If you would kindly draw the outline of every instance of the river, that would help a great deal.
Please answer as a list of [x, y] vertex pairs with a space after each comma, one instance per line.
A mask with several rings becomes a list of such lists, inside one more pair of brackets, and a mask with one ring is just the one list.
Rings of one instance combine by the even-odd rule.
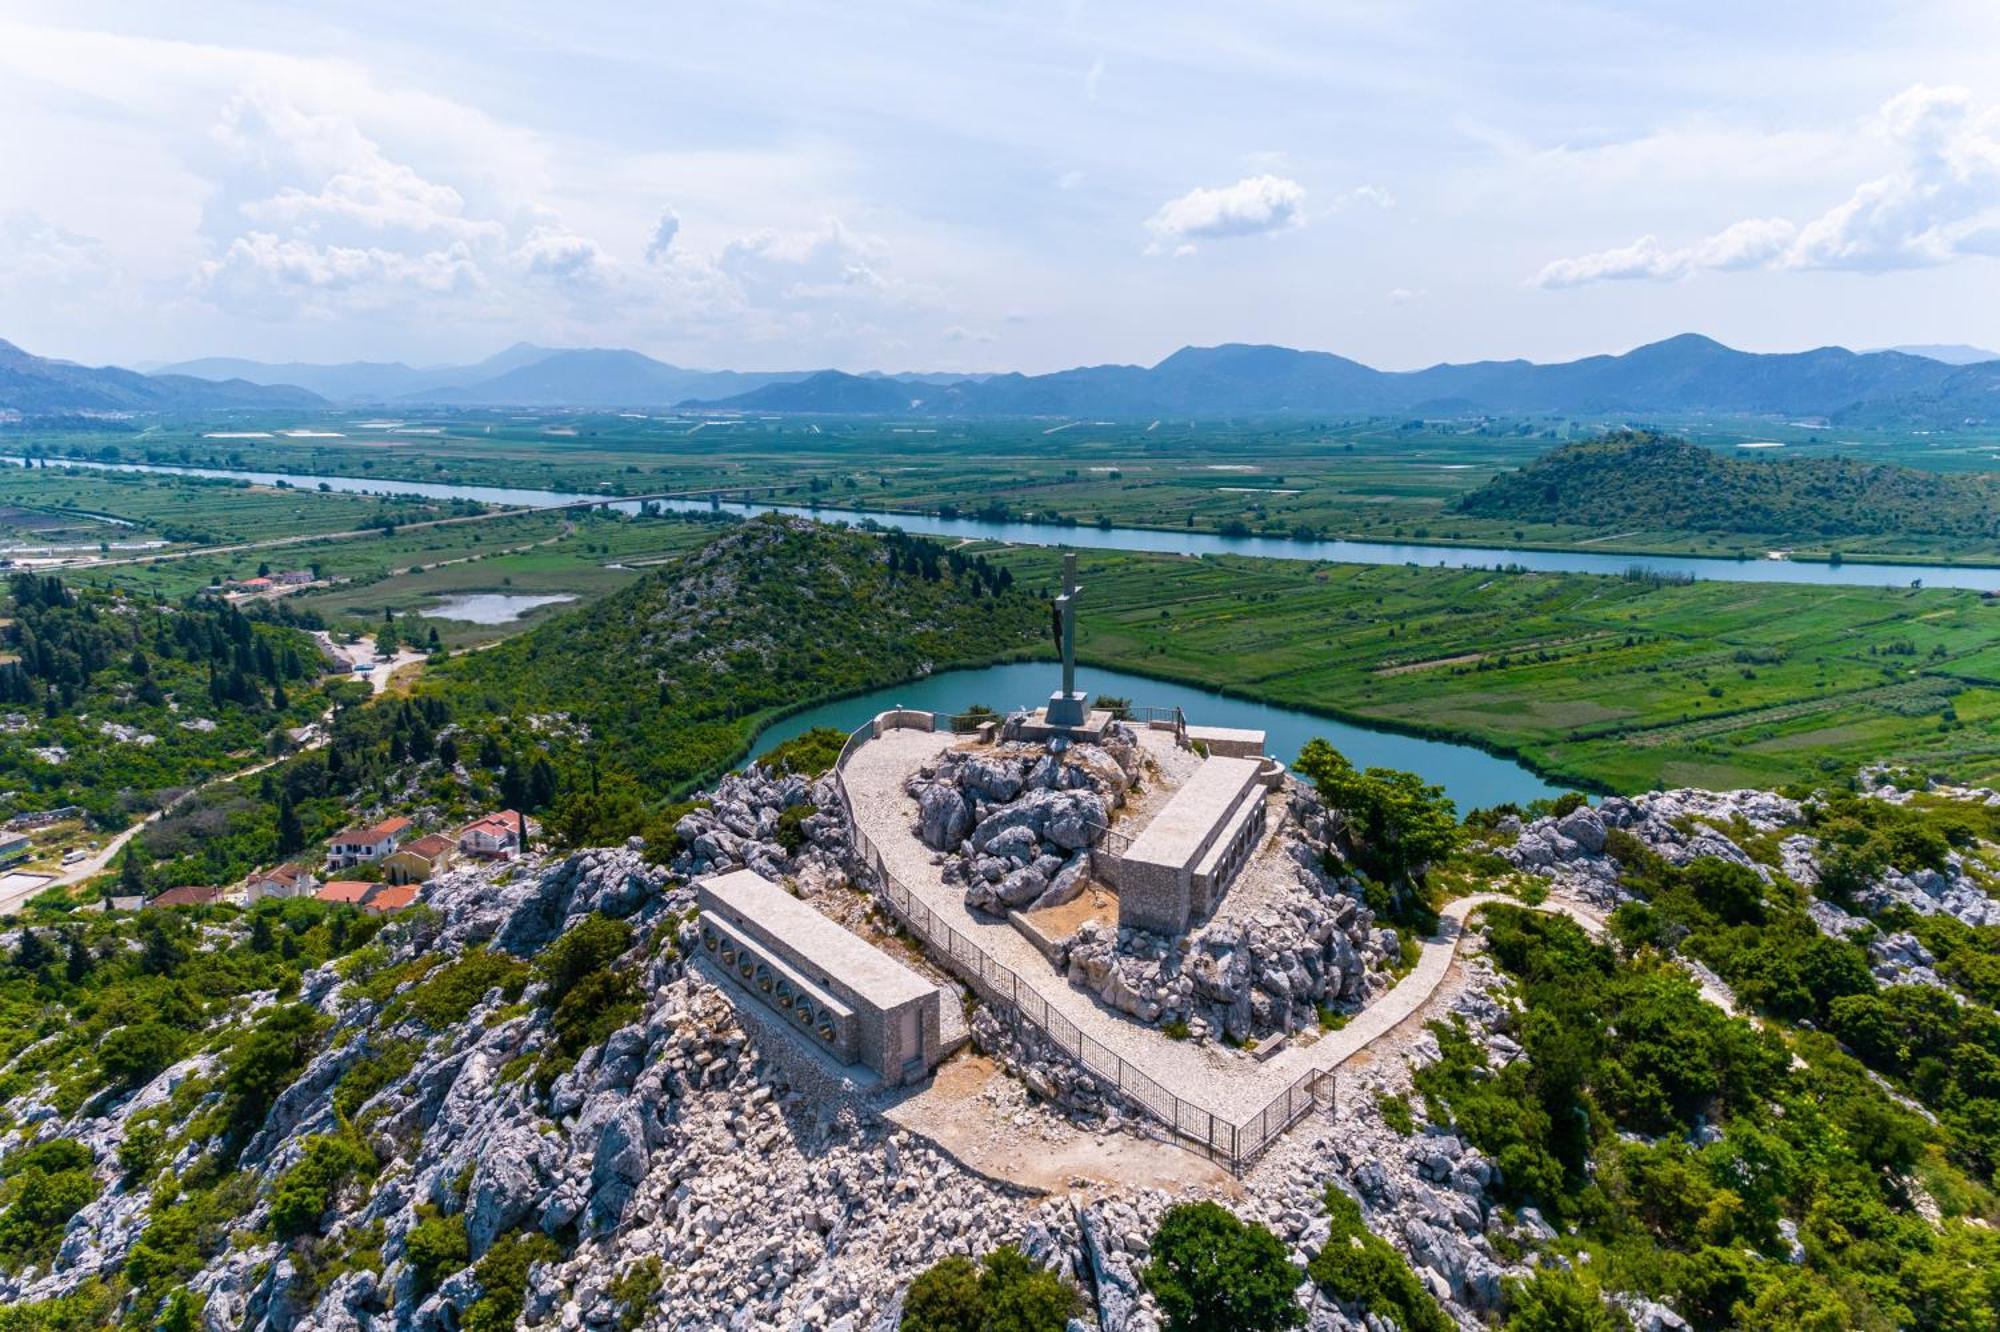
[[[1324, 737], [1359, 767], [1381, 766], [1413, 771], [1444, 787], [1461, 812], [1508, 801], [1519, 803], [1561, 793], [1517, 762], [1470, 746], [1369, 729], [1285, 707], [1229, 697], [1216, 692], [1107, 669], [1079, 665], [1077, 686], [1094, 697], [1103, 693], [1125, 698], [1136, 706], [1181, 707], [1192, 724], [1261, 729], [1267, 731], [1267, 751], [1289, 764], [1309, 738]], [[818, 725], [848, 733], [879, 712], [898, 707], [956, 713], [978, 703], [1000, 712], [1043, 704], [1058, 681], [1058, 665], [1048, 662], [1018, 662], [983, 668], [950, 671], [795, 713], [760, 731], [751, 748], [755, 756]]]
[[[1231, 537], [1209, 532], [1053, 525], [909, 513], [874, 513], [829, 507], [729, 502], [721, 506], [730, 513], [794, 512], [831, 522], [879, 522], [916, 534], [1086, 549], [1116, 549], [1197, 555], [1226, 553], [1259, 557], [1384, 565], [1397, 564], [1479, 568], [1513, 566], [1535, 571], [1620, 575], [1636, 567], [1667, 576], [1738, 582], [1773, 582], [1866, 587], [1922, 585], [1981, 591], [2000, 589], [2000, 569], [1930, 564], [1823, 563], [1530, 549], [1253, 536]], [[352, 493], [474, 500], [507, 507], [542, 507], [605, 500], [605, 495], [470, 484], [424, 482], [171, 465], [52, 460], [53, 465], [101, 470], [185, 475]], [[657, 502], [677, 512], [711, 508], [707, 500], [670, 500]], [[16, 457], [0, 457], [0, 464], [22, 464]], [[632, 513], [637, 501], [614, 505]]]

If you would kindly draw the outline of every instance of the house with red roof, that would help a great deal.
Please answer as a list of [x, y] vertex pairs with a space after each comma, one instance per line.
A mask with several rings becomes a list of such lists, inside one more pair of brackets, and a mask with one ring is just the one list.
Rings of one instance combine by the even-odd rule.
[[381, 887], [378, 883], [366, 881], [334, 880], [323, 884], [313, 895], [320, 902], [361, 906], [371, 892]]
[[392, 884], [411, 884], [425, 882], [448, 867], [458, 848], [454, 840], [441, 834], [432, 833], [408, 842], [382, 859], [382, 864], [386, 880]]
[[290, 898], [309, 896], [317, 890], [320, 882], [310, 869], [301, 862], [289, 862], [267, 870], [261, 870], [249, 875], [244, 885], [246, 901], [254, 902], [267, 897]]
[[485, 815], [460, 829], [457, 840], [458, 849], [466, 855], [483, 859], [510, 859], [520, 854], [523, 846], [525, 830], [525, 816], [514, 810], [505, 810]]
[[188, 907], [210, 905], [220, 902], [224, 899], [224, 889], [218, 886], [190, 886], [172, 887], [156, 895], [144, 904], [148, 907]]
[[416, 901], [420, 892], [420, 886], [416, 884], [398, 885], [377, 885], [377, 890], [366, 897], [362, 903], [362, 909], [373, 914], [384, 914], [405, 909]]
[[411, 820], [397, 815], [365, 827], [351, 827], [336, 834], [328, 846], [328, 866], [336, 869], [379, 860], [396, 850], [411, 829]]

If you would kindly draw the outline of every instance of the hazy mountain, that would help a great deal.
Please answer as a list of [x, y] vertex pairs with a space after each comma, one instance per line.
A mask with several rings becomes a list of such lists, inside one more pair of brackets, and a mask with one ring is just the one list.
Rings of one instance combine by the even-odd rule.
[[298, 362], [266, 363], [242, 358], [212, 357], [160, 366], [154, 374], [187, 376], [216, 381], [239, 379], [255, 384], [287, 384], [301, 386], [335, 402], [382, 403], [491, 379], [558, 354], [555, 350], [523, 342], [474, 364], [415, 367], [399, 362], [352, 362], [328, 364]]
[[[774, 383], [724, 399], [731, 410], [809, 411], [838, 414], [877, 415], [905, 413], [919, 408], [931, 388], [894, 379], [860, 376], [830, 370], [817, 372], [795, 382]], [[685, 405], [700, 405], [698, 398]]]
[[0, 408], [31, 415], [58, 415], [82, 412], [203, 410], [221, 408], [306, 408], [326, 406], [323, 397], [292, 385], [262, 385], [234, 377], [218, 381], [176, 374], [146, 375], [115, 367], [94, 368], [36, 356], [0, 339]]
[[574, 349], [550, 352], [498, 374], [471, 379], [454, 386], [423, 390], [407, 395], [407, 401], [466, 406], [511, 406], [549, 408], [663, 407], [690, 398], [712, 398], [739, 395], [770, 384], [797, 381], [811, 372], [749, 372], [689, 370], [656, 360], [634, 351], [618, 349]]
[[1987, 361], [2000, 360], [2000, 353], [1967, 344], [1911, 344], [1879, 349], [1923, 357], [1956, 366], [1968, 365]]
[[[1939, 393], [1959, 371], [1937, 360], [1896, 352], [1858, 353], [1832, 347], [1791, 354], [1746, 353], [1691, 333], [1615, 355], [1544, 365], [1515, 361], [1445, 364], [1414, 372], [1382, 372], [1334, 354], [1238, 344], [1180, 350], [1153, 367], [1097, 366], [1035, 376], [1001, 375], [934, 388], [918, 411], [989, 415], [1232, 416], [1294, 413], [1637, 412], [1832, 415], [1862, 404]], [[795, 385], [705, 404], [716, 408], [779, 411], [879, 411], [864, 394], [829, 396], [824, 387]]]

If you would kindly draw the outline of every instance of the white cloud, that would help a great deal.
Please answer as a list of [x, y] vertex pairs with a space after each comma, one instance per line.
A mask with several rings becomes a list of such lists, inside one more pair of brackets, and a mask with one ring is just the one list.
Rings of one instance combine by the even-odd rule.
[[1296, 181], [1266, 173], [1242, 179], [1232, 185], [1216, 188], [1199, 187], [1161, 206], [1145, 225], [1158, 238], [1154, 248], [1172, 247], [1176, 255], [1191, 252], [1194, 242], [1276, 232], [1305, 225], [1305, 191]]
[[1692, 244], [1671, 247], [1650, 234], [1626, 246], [1551, 261], [1533, 278], [1536, 286], [1561, 288], [1619, 279], [1677, 280], [1699, 272], [1751, 269], [1882, 272], [1934, 266], [1964, 257], [2000, 255], [2000, 108], [1977, 105], [1968, 90], [1917, 85], [1890, 100], [1881, 109], [1872, 128], [1896, 153], [1896, 169], [1856, 187], [1845, 202], [1801, 223], [1780, 217], [1747, 218]]

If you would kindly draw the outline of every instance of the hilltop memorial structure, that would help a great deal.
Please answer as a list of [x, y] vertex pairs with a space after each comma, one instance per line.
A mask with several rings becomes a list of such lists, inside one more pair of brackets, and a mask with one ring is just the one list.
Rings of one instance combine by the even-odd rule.
[[1064, 554], [1064, 584], [1052, 607], [1052, 634], [1061, 658], [1061, 688], [1051, 695], [1045, 707], [1036, 710], [1019, 729], [1022, 739], [1047, 740], [1057, 737], [1093, 742], [1100, 740], [1114, 718], [1109, 710], [1088, 708], [1087, 695], [1075, 688], [1075, 603], [1082, 590], [1077, 581], [1077, 555], [1067, 550]]
[[865, 1066], [891, 1087], [923, 1080], [941, 1058], [941, 990], [932, 983], [754, 871], [738, 870], [701, 881], [698, 886], [700, 949], [735, 983], [840, 1062]]

